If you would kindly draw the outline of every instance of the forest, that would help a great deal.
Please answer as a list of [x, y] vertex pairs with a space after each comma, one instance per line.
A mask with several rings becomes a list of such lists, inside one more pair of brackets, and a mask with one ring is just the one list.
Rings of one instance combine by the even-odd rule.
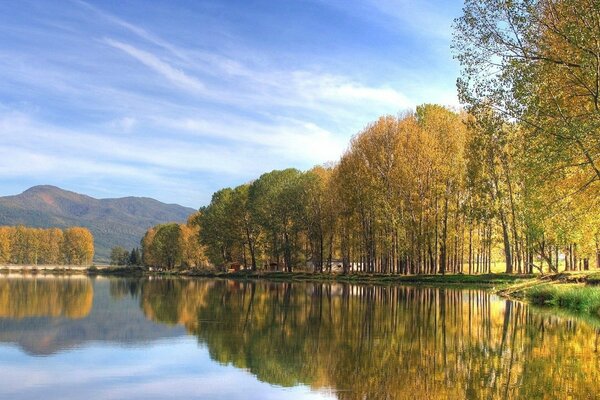
[[91, 265], [94, 254], [94, 239], [92, 234], [87, 228], [73, 227], [65, 229], [53, 228], [46, 229], [21, 226], [0, 226], [0, 264], [31, 265]]
[[600, 13], [595, 1], [541, 2], [466, 1], [463, 16], [455, 20], [453, 50], [462, 70], [457, 84], [461, 110], [428, 103], [394, 116], [383, 116], [355, 135], [339, 161], [305, 171], [290, 169], [268, 172], [249, 183], [215, 192], [210, 203], [194, 219], [205, 256], [215, 266], [240, 264], [253, 270], [309, 268], [319, 272], [340, 266], [343, 271], [404, 274], [485, 273], [499, 262], [506, 273], [530, 273], [538, 271], [581, 270], [600, 267], [600, 50]]

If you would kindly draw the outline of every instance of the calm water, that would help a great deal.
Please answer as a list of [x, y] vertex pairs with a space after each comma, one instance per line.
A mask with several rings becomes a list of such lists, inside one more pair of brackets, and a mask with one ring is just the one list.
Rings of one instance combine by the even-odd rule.
[[543, 311], [501, 299], [485, 291], [448, 288], [354, 286], [338, 284], [236, 282], [215, 280], [46, 278], [0, 277], [0, 399], [56, 399], [75, 398], [98, 399], [228, 398], [237, 399], [563, 399], [600, 398], [599, 330], [588, 322]]

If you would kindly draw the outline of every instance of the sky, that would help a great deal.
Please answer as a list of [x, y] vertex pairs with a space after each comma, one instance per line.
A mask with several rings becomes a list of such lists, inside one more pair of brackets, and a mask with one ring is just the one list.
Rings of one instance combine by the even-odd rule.
[[353, 136], [381, 115], [401, 113], [425, 102], [458, 106], [455, 84], [459, 68], [451, 53], [452, 20], [461, 14], [462, 1], [428, 0], [264, 0], [120, 0], [88, 1], [76, 0], [0, 1], [0, 195], [16, 194], [37, 184], [49, 184], [100, 198], [142, 196], [196, 208], [208, 204], [213, 192], [223, 187], [241, 185], [271, 170], [293, 167], [303, 170], [339, 159]]

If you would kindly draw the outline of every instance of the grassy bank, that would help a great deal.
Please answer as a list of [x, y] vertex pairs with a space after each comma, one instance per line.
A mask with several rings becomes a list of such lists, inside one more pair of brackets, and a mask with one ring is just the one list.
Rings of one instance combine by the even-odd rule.
[[585, 286], [584, 284], [544, 284], [546, 285], [537, 286], [525, 292], [526, 299], [532, 303], [537, 305], [554, 306], [567, 309], [578, 312], [596, 315], [600, 315], [600, 287]]
[[352, 273], [348, 274], [328, 273], [269, 271], [255, 271], [223, 272], [199, 270], [185, 270], [165, 271], [151, 270], [141, 267], [107, 266], [90, 266], [92, 267], [75, 269], [67, 268], [13, 268], [9, 271], [0, 269], [0, 273], [5, 272], [36, 274], [84, 274], [92, 276], [98, 275], [115, 276], [175, 276], [232, 279], [238, 280], [261, 279], [275, 281], [348, 282], [346, 283], [399, 284], [407, 283], [422, 284], [446, 284], [493, 287], [504, 286], [533, 278], [529, 275], [511, 275], [500, 273], [496, 273], [476, 275], [456, 274], [434, 275], [400, 275], [378, 274]]
[[556, 307], [579, 313], [600, 316], [600, 273], [596, 272], [578, 272], [574, 273], [564, 273], [549, 275], [523, 282], [511, 284], [498, 291], [499, 294], [508, 297], [516, 298], [525, 300], [534, 305]]

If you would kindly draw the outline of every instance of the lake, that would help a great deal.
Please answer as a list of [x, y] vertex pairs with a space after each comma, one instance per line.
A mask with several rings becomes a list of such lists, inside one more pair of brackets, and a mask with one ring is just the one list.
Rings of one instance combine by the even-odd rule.
[[254, 282], [201, 279], [148, 278], [137, 279], [5, 275], [0, 278], [0, 399], [163, 399], [167, 398], [238, 399], [589, 399], [600, 397], [599, 330], [595, 322], [532, 307], [500, 298], [486, 290], [413, 286], [370, 286], [343, 284]]

